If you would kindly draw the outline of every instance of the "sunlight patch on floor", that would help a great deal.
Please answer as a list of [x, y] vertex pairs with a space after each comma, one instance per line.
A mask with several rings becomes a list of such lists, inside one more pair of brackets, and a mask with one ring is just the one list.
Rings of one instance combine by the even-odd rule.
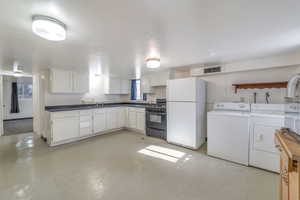
[[186, 154], [183, 152], [182, 152], [168, 148], [163, 147], [154, 145], [151, 145], [147, 147], [138, 151], [138, 153], [140, 153], [149, 156], [165, 160], [175, 163]]

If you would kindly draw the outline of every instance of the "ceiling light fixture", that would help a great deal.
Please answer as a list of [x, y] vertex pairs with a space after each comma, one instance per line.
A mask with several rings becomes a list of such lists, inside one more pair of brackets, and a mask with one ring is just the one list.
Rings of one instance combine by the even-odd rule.
[[36, 15], [32, 17], [32, 31], [37, 35], [45, 39], [53, 41], [61, 41], [66, 39], [66, 32], [67, 28], [66, 25], [58, 20], [47, 16]]
[[155, 68], [159, 68], [160, 66], [160, 59], [158, 58], [148, 58], [149, 59], [146, 59], [148, 69], [149, 68], [153, 68], [151, 69]]

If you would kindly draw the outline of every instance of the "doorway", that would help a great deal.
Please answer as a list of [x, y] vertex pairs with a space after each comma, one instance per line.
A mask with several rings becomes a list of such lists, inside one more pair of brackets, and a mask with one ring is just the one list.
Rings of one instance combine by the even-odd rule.
[[3, 75], [2, 82], [2, 102], [3, 108], [2, 112], [3, 122], [3, 135], [8, 136], [20, 134], [25, 133], [29, 133], [33, 132], [33, 100], [32, 96], [33, 88], [33, 82], [32, 77], [18, 77], [6, 75]]

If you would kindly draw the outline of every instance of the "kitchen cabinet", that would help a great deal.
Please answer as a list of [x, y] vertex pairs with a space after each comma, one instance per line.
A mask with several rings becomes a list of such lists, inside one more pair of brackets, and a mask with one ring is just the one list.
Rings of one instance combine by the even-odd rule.
[[108, 130], [107, 129], [106, 116], [106, 109], [96, 109], [95, 111], [94, 109], [93, 118], [93, 129], [94, 133], [98, 133], [104, 131]]
[[89, 77], [88, 73], [73, 72], [73, 92], [76, 93], [85, 93], [89, 92]]
[[63, 112], [53, 113], [51, 116], [51, 134], [50, 143], [53, 144], [57, 143], [61, 143], [68, 140], [76, 139], [79, 135], [79, 115], [78, 111], [66, 111], [68, 112]]
[[115, 77], [111, 77], [107, 76], [105, 79], [105, 94], [129, 94], [130, 92], [130, 81], [126, 79], [123, 79]]
[[50, 83], [50, 91], [53, 93], [85, 93], [89, 91], [89, 78], [88, 73], [74, 71], [59, 69], [51, 69], [50, 71], [50, 75], [49, 79]]
[[117, 125], [118, 123], [118, 128], [122, 128], [126, 127], [127, 123], [127, 108], [123, 107], [120, 107], [118, 110], [118, 120]]
[[107, 129], [109, 130], [112, 129], [117, 129], [118, 127], [118, 112], [119, 108], [108, 108], [106, 114]]
[[79, 124], [80, 131], [79, 132], [80, 137], [85, 137], [93, 134], [93, 114], [91, 110], [82, 110], [84, 111], [80, 111]]
[[137, 130], [143, 133], [145, 132], [145, 109], [143, 108], [128, 108], [128, 126], [129, 128]]
[[141, 131], [144, 132], [145, 130], [145, 112], [141, 111], [138, 111], [137, 114], [136, 120], [137, 119], [136, 125], [136, 129]]
[[121, 94], [129, 94], [130, 92], [130, 80], [124, 79], [122, 79], [121, 82]]
[[151, 77], [148, 75], [146, 75], [142, 77], [141, 80], [141, 88], [142, 92], [147, 94], [148, 93], [152, 93], [151, 81]]
[[145, 133], [145, 108], [124, 107], [120, 106], [121, 107], [103, 108], [88, 110], [67, 111], [55, 112], [48, 112], [47, 119], [50, 119], [50, 126], [49, 130], [47, 134], [48, 141], [50, 146], [53, 146], [66, 143], [71, 142], [85, 138], [114, 131], [118, 129], [127, 128], [133, 129], [133, 130], [138, 132]]
[[136, 111], [131, 109], [129, 109], [128, 112], [128, 127], [134, 129], [136, 129], [137, 126], [136, 121], [137, 123], [137, 118]]
[[50, 74], [50, 89], [52, 93], [72, 93], [73, 91], [73, 84], [72, 71], [65, 70], [59, 69], [51, 69]]

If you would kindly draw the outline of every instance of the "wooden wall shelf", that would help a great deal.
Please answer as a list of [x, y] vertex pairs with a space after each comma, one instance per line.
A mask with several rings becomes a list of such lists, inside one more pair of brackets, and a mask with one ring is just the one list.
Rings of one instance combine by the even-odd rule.
[[231, 85], [235, 87], [235, 93], [237, 93], [237, 90], [240, 89], [256, 89], [273, 88], [287, 88], [287, 86], [288, 82], [266, 82], [268, 83], [264, 82], [266, 83], [251, 83], [235, 84]]

